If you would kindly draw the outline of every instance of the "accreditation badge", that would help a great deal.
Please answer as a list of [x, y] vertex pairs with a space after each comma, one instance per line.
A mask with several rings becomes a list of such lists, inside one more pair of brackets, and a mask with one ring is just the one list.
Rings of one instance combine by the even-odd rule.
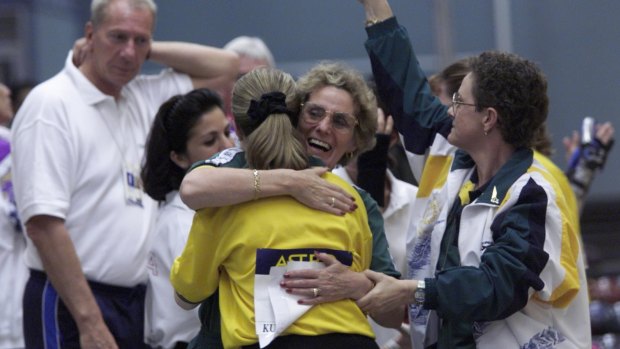
[[351, 266], [353, 259], [352, 253], [348, 251], [316, 248], [307, 248], [303, 249], [257, 249], [256, 258], [254, 293], [255, 319], [255, 328], [260, 348], [264, 348], [306, 312], [311, 308], [311, 306], [298, 304], [298, 300], [304, 297], [286, 293], [280, 285], [285, 271], [305, 269], [322, 269], [326, 266], [316, 259], [315, 251], [328, 253], [334, 256], [344, 265]]
[[133, 205], [143, 207], [142, 196], [143, 196], [142, 183], [140, 177], [140, 168], [137, 164], [125, 163], [122, 169], [124, 189], [125, 202], [129, 205]]

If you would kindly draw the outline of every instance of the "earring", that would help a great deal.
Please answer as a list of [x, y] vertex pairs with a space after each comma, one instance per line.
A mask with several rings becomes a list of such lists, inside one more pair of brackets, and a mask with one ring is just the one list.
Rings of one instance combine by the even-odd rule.
[[485, 136], [488, 136], [488, 131], [485, 130], [484, 133]]

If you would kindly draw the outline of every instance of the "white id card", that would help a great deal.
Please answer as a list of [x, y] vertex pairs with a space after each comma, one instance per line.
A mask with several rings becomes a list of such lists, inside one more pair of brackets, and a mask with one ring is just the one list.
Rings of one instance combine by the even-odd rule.
[[142, 189], [142, 185], [140, 177], [140, 167], [132, 164], [125, 163], [122, 170], [123, 177], [124, 191], [125, 200], [127, 204], [132, 205], [143, 207], [142, 198], [143, 193]]

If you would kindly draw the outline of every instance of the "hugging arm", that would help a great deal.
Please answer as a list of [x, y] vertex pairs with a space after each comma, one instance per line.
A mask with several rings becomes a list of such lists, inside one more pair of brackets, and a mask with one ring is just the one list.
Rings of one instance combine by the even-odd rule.
[[289, 195], [307, 206], [330, 213], [340, 215], [355, 209], [356, 205], [352, 197], [341, 188], [324, 180], [320, 176], [325, 173], [328, 169], [317, 167], [299, 171], [285, 169], [265, 170], [259, 170], [255, 176], [255, 170], [225, 167], [199, 166], [188, 173], [183, 180], [180, 190], [181, 199], [192, 209], [227, 206], [249, 201], [259, 198], [283, 195]]

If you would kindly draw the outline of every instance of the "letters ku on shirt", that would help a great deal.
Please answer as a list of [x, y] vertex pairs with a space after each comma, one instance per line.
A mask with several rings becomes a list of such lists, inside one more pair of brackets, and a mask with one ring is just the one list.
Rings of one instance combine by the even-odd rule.
[[285, 271], [304, 269], [323, 269], [325, 265], [316, 259], [315, 251], [330, 254], [337, 258], [340, 263], [351, 267], [353, 260], [352, 252], [339, 250], [303, 248], [305, 249], [257, 249], [254, 294], [256, 329], [260, 347], [265, 347], [307, 311], [311, 306], [298, 304], [297, 301], [303, 297], [286, 293], [279, 285]]

